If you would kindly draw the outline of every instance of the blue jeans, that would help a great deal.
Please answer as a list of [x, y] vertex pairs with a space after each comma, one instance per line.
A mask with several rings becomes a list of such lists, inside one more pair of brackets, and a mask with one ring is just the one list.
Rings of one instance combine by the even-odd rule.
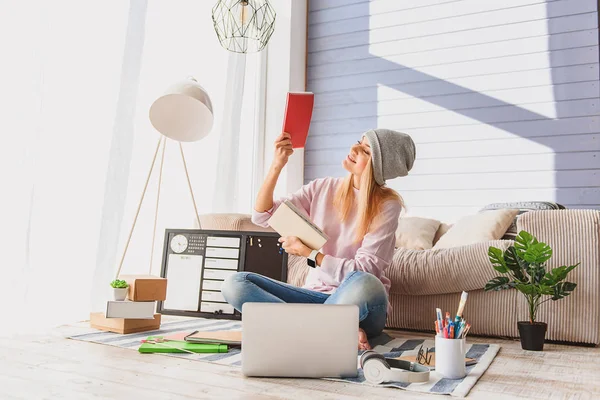
[[359, 316], [360, 326], [365, 332], [369, 338], [379, 335], [385, 327], [388, 300], [384, 286], [378, 278], [371, 274], [360, 271], [353, 271], [347, 275], [342, 283], [333, 294], [324, 293], [297, 287], [271, 279], [255, 273], [247, 272], [240, 272], [229, 277], [223, 284], [221, 291], [227, 302], [240, 312], [244, 303], [249, 302], [292, 303], [343, 304], [356, 304], [359, 308]]

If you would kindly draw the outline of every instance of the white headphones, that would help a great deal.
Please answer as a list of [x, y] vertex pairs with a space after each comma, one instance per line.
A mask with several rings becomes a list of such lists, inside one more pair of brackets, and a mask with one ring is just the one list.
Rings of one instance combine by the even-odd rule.
[[366, 351], [361, 356], [360, 361], [360, 365], [363, 370], [364, 376], [369, 383], [378, 384], [385, 382], [394, 381], [416, 383], [420, 383], [429, 381], [430, 369], [418, 363], [401, 360], [386, 358], [382, 355], [373, 351]]

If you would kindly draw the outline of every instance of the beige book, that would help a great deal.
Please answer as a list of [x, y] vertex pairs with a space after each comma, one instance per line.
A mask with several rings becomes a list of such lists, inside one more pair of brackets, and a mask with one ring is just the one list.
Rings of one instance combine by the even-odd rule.
[[327, 235], [296, 207], [288, 200], [280, 205], [268, 221], [269, 225], [282, 236], [294, 236], [299, 238], [305, 245], [314, 250], [320, 250], [328, 239]]
[[187, 335], [184, 339], [185, 341], [193, 343], [214, 343], [234, 345], [241, 345], [242, 337], [242, 331], [215, 331], [207, 332], [197, 331]]

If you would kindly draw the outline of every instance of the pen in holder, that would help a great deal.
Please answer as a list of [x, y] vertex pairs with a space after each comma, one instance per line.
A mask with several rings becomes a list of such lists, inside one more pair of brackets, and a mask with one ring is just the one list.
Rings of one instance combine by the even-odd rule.
[[463, 318], [463, 313], [468, 293], [463, 291], [461, 297], [457, 313], [454, 319], [451, 319], [449, 312], [446, 312], [446, 318], [442, 318], [442, 312], [440, 308], [436, 308], [436, 317], [435, 326], [436, 330], [435, 345], [435, 370], [446, 379], [460, 379], [466, 377], [466, 361], [465, 363], [466, 349], [465, 338], [471, 327]]
[[435, 370], [446, 379], [460, 379], [466, 377], [466, 365], [465, 361], [466, 351], [466, 341], [464, 338], [460, 339], [447, 338], [436, 336], [435, 339]]

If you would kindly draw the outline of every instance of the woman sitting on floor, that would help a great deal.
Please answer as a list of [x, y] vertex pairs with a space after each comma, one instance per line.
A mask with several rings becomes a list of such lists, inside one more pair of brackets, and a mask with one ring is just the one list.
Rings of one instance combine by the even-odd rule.
[[409, 135], [385, 129], [368, 130], [352, 148], [342, 164], [349, 174], [346, 178], [328, 178], [313, 180], [290, 197], [274, 201], [273, 194], [279, 175], [293, 152], [290, 135], [284, 132], [276, 139], [274, 161], [257, 197], [252, 219], [255, 224], [266, 227], [271, 215], [283, 201], [289, 200], [308, 215], [330, 238], [321, 250], [309, 248], [296, 237], [280, 237], [284, 250], [289, 254], [306, 257], [309, 265], [313, 266], [308, 275], [304, 287], [300, 288], [253, 273], [239, 272], [225, 281], [222, 287], [222, 292], [226, 300], [240, 312], [245, 302], [318, 303], [331, 304], [356, 304], [359, 308], [359, 349], [371, 349], [367, 339], [379, 335], [385, 327], [387, 313], [390, 307], [388, 299], [391, 282], [383, 273], [391, 263], [395, 244], [395, 234], [403, 204], [402, 199], [398, 193], [385, 186], [386, 180], [407, 175], [412, 167], [416, 154], [415, 144]]

